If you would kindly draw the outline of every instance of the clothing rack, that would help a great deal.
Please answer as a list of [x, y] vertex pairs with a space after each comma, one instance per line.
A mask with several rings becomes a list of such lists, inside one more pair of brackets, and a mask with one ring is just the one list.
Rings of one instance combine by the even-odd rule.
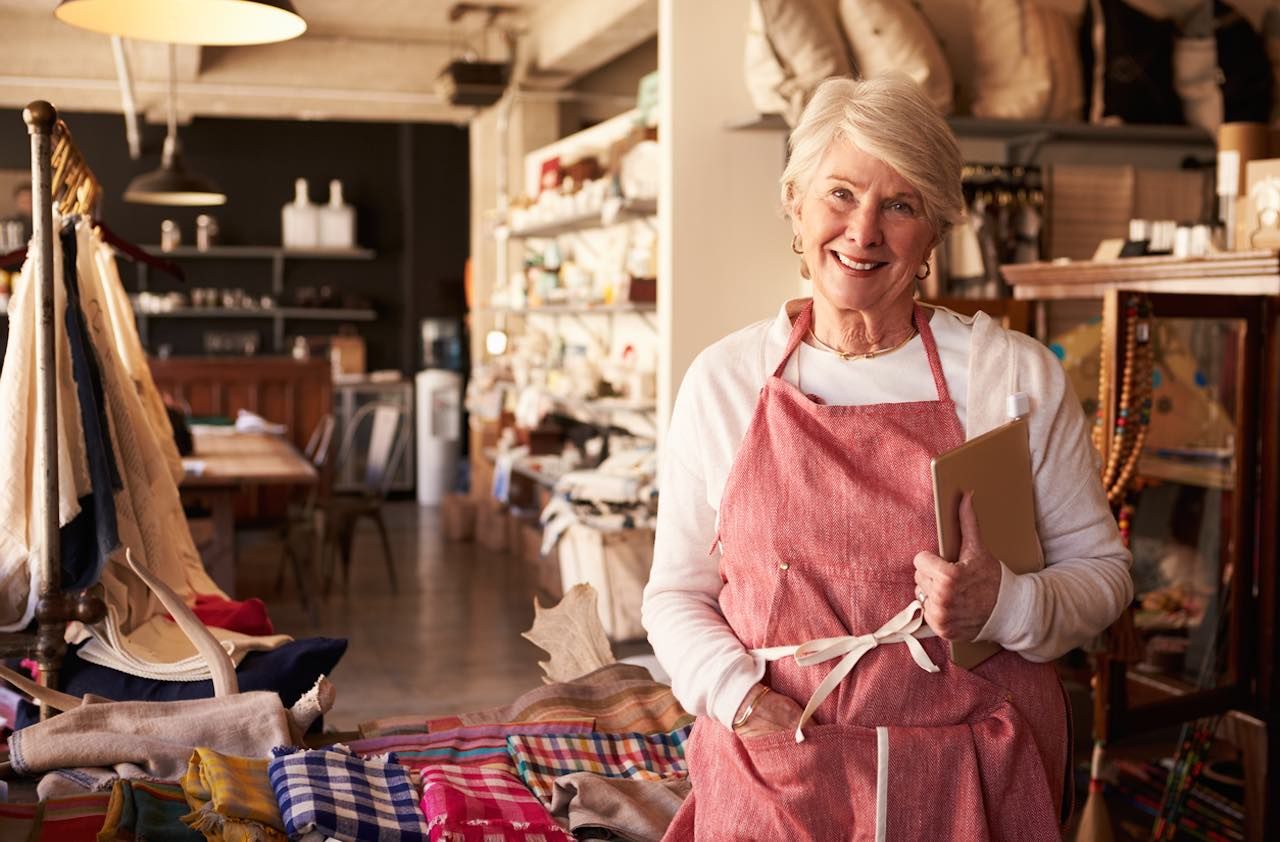
[[[35, 631], [0, 635], [0, 654], [34, 656], [40, 668], [40, 681], [46, 686], [57, 688], [62, 659], [66, 651], [65, 636], [66, 624], [74, 619], [89, 624], [105, 617], [105, 604], [87, 591], [72, 593], [62, 591], [59, 522], [59, 480], [57, 442], [56, 323], [54, 292], [52, 206], [56, 198], [63, 215], [89, 212], [103, 192], [53, 105], [44, 101], [33, 101], [22, 112], [31, 139], [32, 195], [33, 202], [32, 279], [36, 286], [36, 445], [44, 456], [43, 472], [34, 486], [43, 502], [42, 520], [32, 542], [44, 577], [35, 611]], [[42, 704], [41, 719], [51, 712]]]

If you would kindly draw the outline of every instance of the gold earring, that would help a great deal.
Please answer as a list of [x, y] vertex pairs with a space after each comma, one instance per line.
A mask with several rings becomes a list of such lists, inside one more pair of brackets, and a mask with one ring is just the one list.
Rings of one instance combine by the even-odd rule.
[[916, 274], [915, 277], [919, 282], [929, 277], [931, 273], [931, 267], [929, 263], [925, 262], [922, 265], [924, 272], [923, 274]]
[[803, 255], [803, 250], [800, 235], [796, 234], [793, 238], [791, 246], [794, 253], [798, 255]]

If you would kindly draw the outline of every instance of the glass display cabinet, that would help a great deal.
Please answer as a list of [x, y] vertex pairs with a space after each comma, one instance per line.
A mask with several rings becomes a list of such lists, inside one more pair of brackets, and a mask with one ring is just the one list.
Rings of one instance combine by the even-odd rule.
[[1216, 739], [1234, 744], [1244, 768], [1245, 838], [1280, 839], [1280, 758], [1274, 726], [1280, 717], [1274, 632], [1277, 591], [1277, 437], [1280, 432], [1280, 360], [1276, 346], [1280, 300], [1280, 260], [1275, 252], [1250, 252], [1196, 259], [1136, 258], [1103, 263], [1033, 264], [1005, 269], [1016, 296], [1042, 310], [1047, 301], [1090, 298], [1102, 301], [1102, 319], [1094, 327], [1098, 363], [1091, 393], [1080, 394], [1087, 412], [1094, 415], [1094, 442], [1102, 456], [1103, 481], [1134, 558], [1135, 599], [1131, 613], [1109, 632], [1110, 644], [1094, 658], [1094, 735], [1112, 745], [1185, 722], [1211, 722]]

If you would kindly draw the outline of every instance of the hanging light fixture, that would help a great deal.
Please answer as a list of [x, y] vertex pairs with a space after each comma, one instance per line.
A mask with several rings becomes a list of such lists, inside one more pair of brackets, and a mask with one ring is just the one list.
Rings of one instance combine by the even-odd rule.
[[73, 26], [105, 34], [152, 41], [186, 44], [229, 46], [278, 42], [298, 37], [306, 30], [306, 22], [295, 10], [290, 0], [61, 0], [54, 13], [57, 18]]
[[208, 179], [186, 171], [182, 164], [176, 121], [176, 48], [169, 44], [169, 84], [167, 112], [167, 132], [163, 147], [161, 167], [154, 171], [137, 176], [127, 185], [123, 198], [131, 203], [176, 206], [210, 206], [226, 204], [226, 196]]

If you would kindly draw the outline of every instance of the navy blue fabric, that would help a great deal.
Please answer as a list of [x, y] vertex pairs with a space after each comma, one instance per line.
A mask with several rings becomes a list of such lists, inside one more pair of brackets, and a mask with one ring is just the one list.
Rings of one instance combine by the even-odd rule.
[[[286, 707], [292, 706], [302, 695], [311, 689], [320, 675], [329, 675], [345, 653], [348, 643], [346, 639], [324, 638], [309, 638], [293, 641], [271, 651], [248, 653], [236, 671], [240, 691], [264, 690], [277, 692]], [[213, 697], [212, 680], [189, 682], [158, 681], [132, 675], [82, 660], [78, 656], [79, 646], [69, 648], [62, 667], [60, 690], [77, 697], [91, 692], [116, 701], [171, 701]], [[29, 713], [37, 708], [26, 704], [27, 710], [19, 712], [17, 728], [24, 727], [38, 720]]]
[[119, 544], [114, 495], [122, 484], [110, 441], [101, 372], [82, 312], [76, 268], [77, 242], [74, 224], [68, 224], [61, 232], [66, 303], [64, 319], [84, 436], [84, 441], [92, 492], [79, 500], [81, 512], [60, 530], [63, 589], [84, 589], [96, 583], [109, 555]]

